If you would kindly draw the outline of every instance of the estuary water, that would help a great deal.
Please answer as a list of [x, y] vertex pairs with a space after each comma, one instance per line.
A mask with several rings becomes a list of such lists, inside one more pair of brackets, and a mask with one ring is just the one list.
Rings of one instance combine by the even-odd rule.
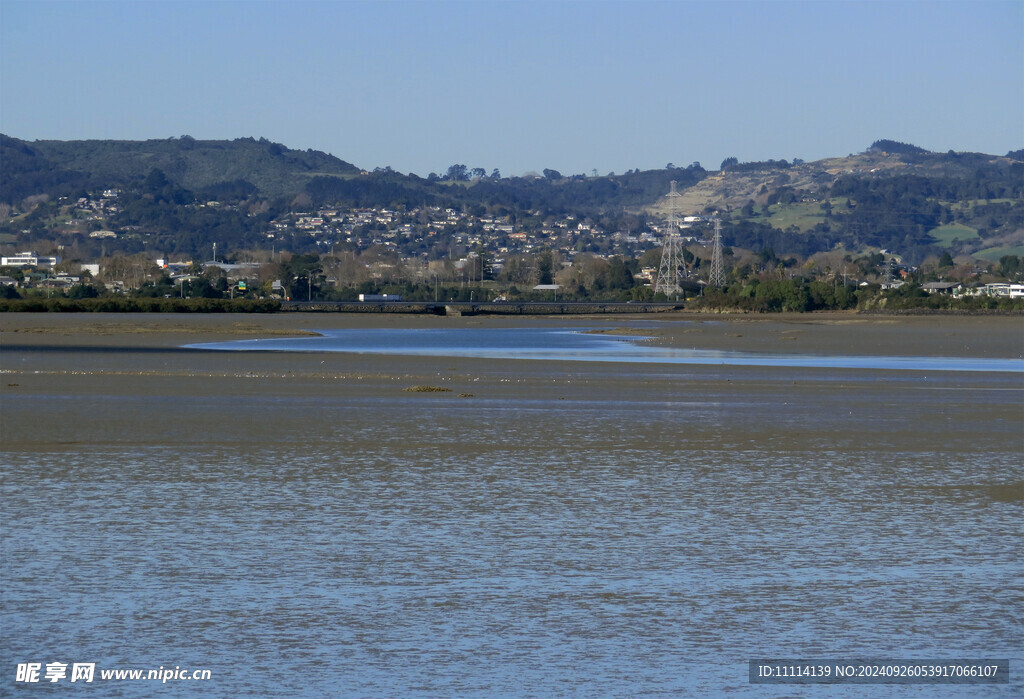
[[293, 338], [254, 339], [186, 345], [194, 349], [242, 351], [333, 352], [419, 356], [618, 362], [753, 366], [952, 371], [1024, 372], [1024, 359], [1005, 359], [953, 357], [824, 355], [689, 349], [659, 346], [642, 342], [653, 338], [616, 336], [607, 332], [591, 333], [584, 329], [521, 328], [453, 329], [383, 329], [317, 330], [318, 336]]
[[[0, 694], [12, 693], [17, 663], [95, 662], [98, 668], [210, 668], [209, 682], [95, 681], [104, 696], [450, 696], [849, 695], [851, 687], [751, 686], [746, 661], [755, 658], [1010, 658], [1011, 684], [982, 687], [917, 686], [916, 696], [1020, 696], [1024, 653], [1024, 581], [1020, 555], [1024, 498], [1022, 379], [1018, 371], [922, 371], [886, 366], [847, 368], [631, 361], [636, 345], [598, 335], [546, 335], [543, 353], [601, 353], [603, 362], [515, 361], [495, 355], [412, 357], [413, 350], [437, 347], [438, 338], [410, 333], [400, 348], [390, 334], [353, 349], [352, 336], [250, 342], [277, 352], [27, 353], [4, 360], [18, 403], [4, 402], [2, 471], [3, 575]], [[905, 695], [907, 687], [857, 687], [872, 696]], [[297, 348], [347, 347], [346, 352], [296, 352]], [[405, 391], [429, 383], [437, 392]]]

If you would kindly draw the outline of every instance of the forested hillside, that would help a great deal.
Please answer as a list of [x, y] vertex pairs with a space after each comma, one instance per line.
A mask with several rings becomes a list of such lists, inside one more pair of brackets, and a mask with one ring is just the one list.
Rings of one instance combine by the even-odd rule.
[[253, 193], [258, 191], [270, 197], [300, 191], [310, 179], [318, 175], [351, 176], [359, 174], [359, 168], [320, 151], [296, 151], [265, 139], [241, 138], [229, 141], [200, 141], [187, 136], [162, 140], [132, 141], [91, 140], [87, 141], [43, 141], [25, 142], [0, 134], [0, 159], [3, 163], [3, 178], [0, 182], [0, 200], [12, 203], [24, 197], [46, 193], [51, 195], [70, 194], [76, 188], [114, 188], [129, 187], [141, 181], [154, 169], [159, 169], [176, 185], [198, 193], [216, 190], [226, 184], [246, 182]]

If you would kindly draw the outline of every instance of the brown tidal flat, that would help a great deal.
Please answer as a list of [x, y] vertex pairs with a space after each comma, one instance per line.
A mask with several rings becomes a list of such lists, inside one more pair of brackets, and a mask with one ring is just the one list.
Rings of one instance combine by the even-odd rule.
[[744, 351], [856, 355], [904, 355], [994, 358], [1024, 357], [1024, 318], [1017, 316], [863, 316], [851, 314], [784, 314], [749, 316], [715, 316], [692, 314], [573, 317], [445, 317], [410, 315], [284, 313], [263, 315], [237, 314], [45, 314], [11, 313], [0, 315], [0, 347], [35, 346], [69, 347], [73, 346], [147, 349], [176, 347], [186, 344], [250, 338], [311, 335], [317, 329], [379, 328], [532, 327], [572, 327], [609, 334], [652, 337], [651, 342], [671, 347]]
[[492, 384], [494, 396], [539, 395], [559, 399], [586, 389], [587, 394], [602, 400], [623, 396], [622, 381], [632, 390], [650, 381], [649, 392], [678, 392], [663, 381], [666, 373], [687, 377], [687, 393], [697, 389], [706, 370], [620, 364], [318, 353], [211, 352], [180, 349], [187, 344], [253, 338], [311, 335], [318, 329], [382, 328], [431, 328], [576, 327], [583, 331], [632, 336], [638, 341], [681, 348], [816, 354], [1015, 358], [1024, 356], [1024, 323], [1017, 317], [861, 317], [849, 315], [785, 315], [713, 319], [690, 315], [551, 318], [447, 317], [294, 313], [267, 315], [45, 314], [0, 314], [0, 388], [6, 414], [17, 406], [14, 396], [35, 390], [125, 392], [156, 390], [199, 396], [218, 391], [256, 396], [277, 392], [331, 395], [339, 389], [383, 394], [418, 386], [442, 387], [464, 396], [480, 396], [482, 386]]
[[[154, 426], [179, 424], [183, 434], [207, 434], [213, 427], [181, 410], [179, 400], [227, 400], [245, 407], [245, 419], [228, 411], [216, 427], [224, 442], [241, 445], [273, 440], [280, 430], [293, 429], [316, 435], [329, 435], [332, 423], [314, 409], [317, 398], [396, 401], [387, 410], [416, 401], [434, 401], [438, 407], [482, 401], [541, 401], [556, 410], [567, 401], [613, 404], [714, 400], [779, 407], [781, 419], [792, 406], [825, 404], [824, 410], [847, 410], [847, 374], [818, 370], [692, 367], [594, 362], [534, 361], [349, 354], [345, 353], [215, 352], [180, 349], [185, 344], [238, 339], [309, 334], [310, 330], [341, 328], [567, 327], [649, 336], [648, 342], [684, 348], [794, 353], [1014, 358], [1024, 355], [1022, 319], [1009, 317], [860, 317], [852, 315], [788, 315], [714, 319], [689, 315], [573, 318], [513, 318], [314, 314], [237, 315], [7, 314], [0, 316], [0, 395], [4, 447], [17, 449], [116, 441], [146, 443]], [[897, 397], [885, 383], [861, 384], [857, 390], [870, 392], [870, 411], [886, 404], [889, 418], [878, 415], [879, 430], [898, 433], [902, 449], [941, 430], [965, 448], [975, 435], [958, 420], [941, 427], [953, 414], [991, 415], [993, 425], [1006, 424], [1006, 400], [994, 406], [988, 393], [974, 394], [975, 378], [954, 372], [942, 378], [904, 380]], [[19, 407], [19, 398], [92, 396], [154, 397], [142, 413], [92, 414], [76, 399], [74, 409], [35, 399], [29, 408]], [[741, 421], [729, 428], [748, 441], [801, 445], [822, 439], [810, 424], [785, 423], [785, 430]], [[1021, 377], [1012, 374], [998, 383], [1020, 415]], [[313, 400], [300, 417], [278, 412], [274, 400]], [[908, 406], [919, 420], [938, 415], [921, 437], [906, 423]], [[687, 432], [687, 449], [706, 439], [713, 443], [718, 432]], [[658, 438], [639, 423], [633, 431], [636, 447]], [[832, 435], [847, 442], [857, 437], [852, 433]]]

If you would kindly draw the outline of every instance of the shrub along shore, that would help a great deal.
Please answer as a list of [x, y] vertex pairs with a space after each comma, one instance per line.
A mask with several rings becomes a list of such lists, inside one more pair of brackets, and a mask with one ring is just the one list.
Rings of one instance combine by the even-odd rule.
[[[883, 291], [876, 288], [852, 289], [825, 283], [795, 279], [731, 285], [724, 289], [707, 289], [702, 296], [692, 296], [675, 304], [677, 308], [700, 313], [759, 313], [839, 311], [844, 312], [871, 312], [980, 313], [1024, 313], [1024, 299], [984, 295], [955, 297], [948, 294], [928, 294], [919, 284], [907, 284], [898, 289]], [[237, 298], [182, 298], [119, 294], [79, 298], [64, 296], [0, 297], [0, 312], [65, 312], [244, 313], [267, 313], [296, 310], [295, 304], [282, 303], [279, 299]], [[440, 302], [402, 296], [408, 301], [423, 301], [423, 308], [382, 303], [368, 303], [315, 300], [322, 301], [323, 308], [308, 308], [303, 310], [339, 311], [423, 313]], [[609, 307], [600, 312], [637, 312], [644, 303], [612, 295], [599, 300], [566, 294], [558, 300], [566, 306], [562, 313], [581, 313], [581, 309], [569, 309], [576, 302], [605, 303]], [[494, 312], [506, 313], [515, 305], [525, 305], [519, 312], [530, 313], [528, 297], [518, 297], [493, 307]], [[473, 305], [476, 313], [487, 313], [491, 305], [483, 300]], [[459, 298], [458, 303], [472, 302], [467, 298]], [[559, 313], [548, 308], [543, 313]], [[626, 303], [637, 304], [630, 309]]]
[[218, 299], [200, 298], [188, 299], [135, 297], [127, 296], [105, 296], [107, 297], [74, 299], [65, 297], [14, 299], [0, 299], [0, 312], [56, 312], [173, 313], [270, 313], [280, 310], [281, 302], [275, 299]]

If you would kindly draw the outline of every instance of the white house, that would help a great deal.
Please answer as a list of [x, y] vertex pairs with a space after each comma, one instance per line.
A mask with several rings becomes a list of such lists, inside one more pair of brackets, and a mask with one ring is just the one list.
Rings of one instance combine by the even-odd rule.
[[996, 297], [1024, 298], [1024, 284], [1002, 283], [990, 283], [978, 288], [977, 293], [980, 295], [986, 295]]
[[25, 267], [47, 267], [52, 268], [60, 262], [60, 258], [56, 257], [40, 256], [36, 253], [27, 251], [16, 254], [18, 255], [0, 257], [0, 266]]

